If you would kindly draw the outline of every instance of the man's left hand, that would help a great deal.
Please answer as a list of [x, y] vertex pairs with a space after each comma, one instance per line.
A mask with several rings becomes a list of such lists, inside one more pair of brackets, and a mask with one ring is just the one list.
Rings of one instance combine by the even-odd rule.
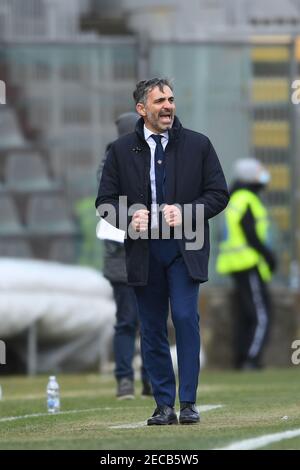
[[171, 227], [175, 227], [181, 225], [182, 223], [182, 216], [181, 211], [177, 206], [173, 205], [165, 205], [163, 209], [163, 212], [166, 223]]

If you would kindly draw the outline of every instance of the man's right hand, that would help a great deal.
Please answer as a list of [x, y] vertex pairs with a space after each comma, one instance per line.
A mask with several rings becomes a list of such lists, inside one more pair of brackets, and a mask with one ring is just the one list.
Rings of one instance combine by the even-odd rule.
[[149, 217], [149, 211], [144, 209], [141, 209], [137, 211], [133, 214], [131, 225], [136, 232], [144, 232], [148, 229]]

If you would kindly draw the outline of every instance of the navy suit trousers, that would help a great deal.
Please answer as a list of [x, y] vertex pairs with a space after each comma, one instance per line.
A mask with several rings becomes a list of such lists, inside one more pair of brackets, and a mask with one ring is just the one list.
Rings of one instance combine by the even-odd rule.
[[189, 276], [186, 266], [179, 250], [178, 243], [176, 239], [160, 240], [149, 240], [150, 249], [148, 285], [140, 287], [135, 287], [139, 310], [142, 348], [145, 367], [153, 388], [154, 397], [158, 405], [174, 406], [176, 395], [176, 382], [170, 352], [167, 329], [167, 321], [170, 301], [172, 320], [175, 328], [179, 379], [179, 398], [181, 402], [195, 402], [200, 368], [200, 362], [199, 358], [200, 350], [199, 320], [198, 307], [199, 282], [194, 280]]

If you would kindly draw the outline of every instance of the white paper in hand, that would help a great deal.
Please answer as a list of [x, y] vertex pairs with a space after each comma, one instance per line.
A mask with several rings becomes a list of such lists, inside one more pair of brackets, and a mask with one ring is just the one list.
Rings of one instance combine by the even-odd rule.
[[97, 226], [96, 234], [98, 239], [115, 241], [120, 243], [124, 243], [125, 233], [123, 230], [118, 229], [112, 225], [105, 221], [105, 219], [101, 219]]

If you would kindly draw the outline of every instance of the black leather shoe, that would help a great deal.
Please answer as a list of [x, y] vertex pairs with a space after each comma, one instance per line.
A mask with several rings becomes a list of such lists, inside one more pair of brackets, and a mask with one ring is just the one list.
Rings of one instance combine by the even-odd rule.
[[147, 425], [151, 426], [152, 425], [167, 425], [178, 424], [178, 421], [177, 416], [173, 408], [166, 405], [160, 405], [162, 406], [157, 406], [152, 416], [152, 417], [147, 420]]
[[117, 391], [117, 397], [119, 400], [128, 399], [134, 399], [134, 384], [132, 379], [125, 377], [122, 378], [118, 380]]
[[199, 422], [200, 422], [200, 416], [195, 404], [182, 402], [181, 404], [180, 402], [180, 413], [179, 420], [180, 424], [195, 424]]

